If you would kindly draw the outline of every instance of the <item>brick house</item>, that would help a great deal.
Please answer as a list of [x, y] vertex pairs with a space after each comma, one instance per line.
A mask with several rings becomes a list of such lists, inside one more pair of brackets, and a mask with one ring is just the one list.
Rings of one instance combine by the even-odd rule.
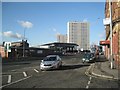
[[[113, 31], [112, 37], [113, 39], [112, 44], [113, 58], [115, 62], [115, 66], [116, 66], [120, 65], [120, 0], [115, 0], [115, 1], [111, 3], [112, 8], [111, 6], [112, 12], [112, 26], [113, 30], [112, 33]], [[105, 7], [105, 18], [109, 18], [110, 17], [109, 6], [109, 0], [106, 0]], [[108, 60], [110, 57], [110, 45], [106, 45], [105, 48], [105, 55]], [[106, 40], [110, 41], [110, 27], [108, 24], [105, 29], [106, 31]]]
[[0, 55], [2, 58], [7, 56], [4, 54], [6, 54], [3, 46], [1, 44], [0, 46]]

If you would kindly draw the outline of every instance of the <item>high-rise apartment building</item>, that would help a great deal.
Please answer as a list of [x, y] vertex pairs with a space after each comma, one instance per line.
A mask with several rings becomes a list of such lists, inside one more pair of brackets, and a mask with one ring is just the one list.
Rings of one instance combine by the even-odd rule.
[[57, 37], [57, 41], [61, 43], [67, 43], [67, 35], [58, 34]]
[[70, 43], [75, 43], [79, 45], [79, 49], [88, 50], [89, 50], [90, 45], [89, 44], [89, 23], [87, 22], [78, 22], [74, 21], [76, 22], [68, 22], [67, 25], [67, 42]]

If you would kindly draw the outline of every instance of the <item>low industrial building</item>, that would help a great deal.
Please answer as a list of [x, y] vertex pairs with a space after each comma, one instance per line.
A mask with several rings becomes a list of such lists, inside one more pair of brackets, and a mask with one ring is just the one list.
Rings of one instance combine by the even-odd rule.
[[54, 52], [67, 53], [71, 53], [78, 52], [77, 49], [77, 47], [78, 45], [74, 43], [64, 43], [54, 42], [56, 43], [51, 43], [40, 45], [42, 46], [46, 46], [50, 49], [55, 51]]

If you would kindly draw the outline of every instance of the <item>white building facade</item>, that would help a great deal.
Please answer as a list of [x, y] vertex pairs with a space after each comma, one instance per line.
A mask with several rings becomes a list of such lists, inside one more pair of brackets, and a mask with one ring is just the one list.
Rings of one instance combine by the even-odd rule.
[[76, 22], [68, 22], [67, 25], [67, 43], [75, 43], [79, 45], [79, 48], [77, 49], [89, 50], [90, 46], [90, 45], [89, 42], [90, 44], [89, 38], [90, 40], [89, 36], [90, 38], [89, 33], [89, 23], [87, 22], [78, 22], [74, 21]]

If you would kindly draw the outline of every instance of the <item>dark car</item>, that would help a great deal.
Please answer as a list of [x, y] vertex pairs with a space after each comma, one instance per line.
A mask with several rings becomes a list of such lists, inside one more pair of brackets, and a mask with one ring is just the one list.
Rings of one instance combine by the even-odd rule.
[[94, 62], [94, 58], [93, 54], [89, 53], [88, 53], [84, 54], [84, 55], [82, 59], [82, 61], [83, 63], [88, 62]]
[[95, 58], [95, 53], [91, 53], [91, 57], [92, 57], [94, 61], [96, 57]]

